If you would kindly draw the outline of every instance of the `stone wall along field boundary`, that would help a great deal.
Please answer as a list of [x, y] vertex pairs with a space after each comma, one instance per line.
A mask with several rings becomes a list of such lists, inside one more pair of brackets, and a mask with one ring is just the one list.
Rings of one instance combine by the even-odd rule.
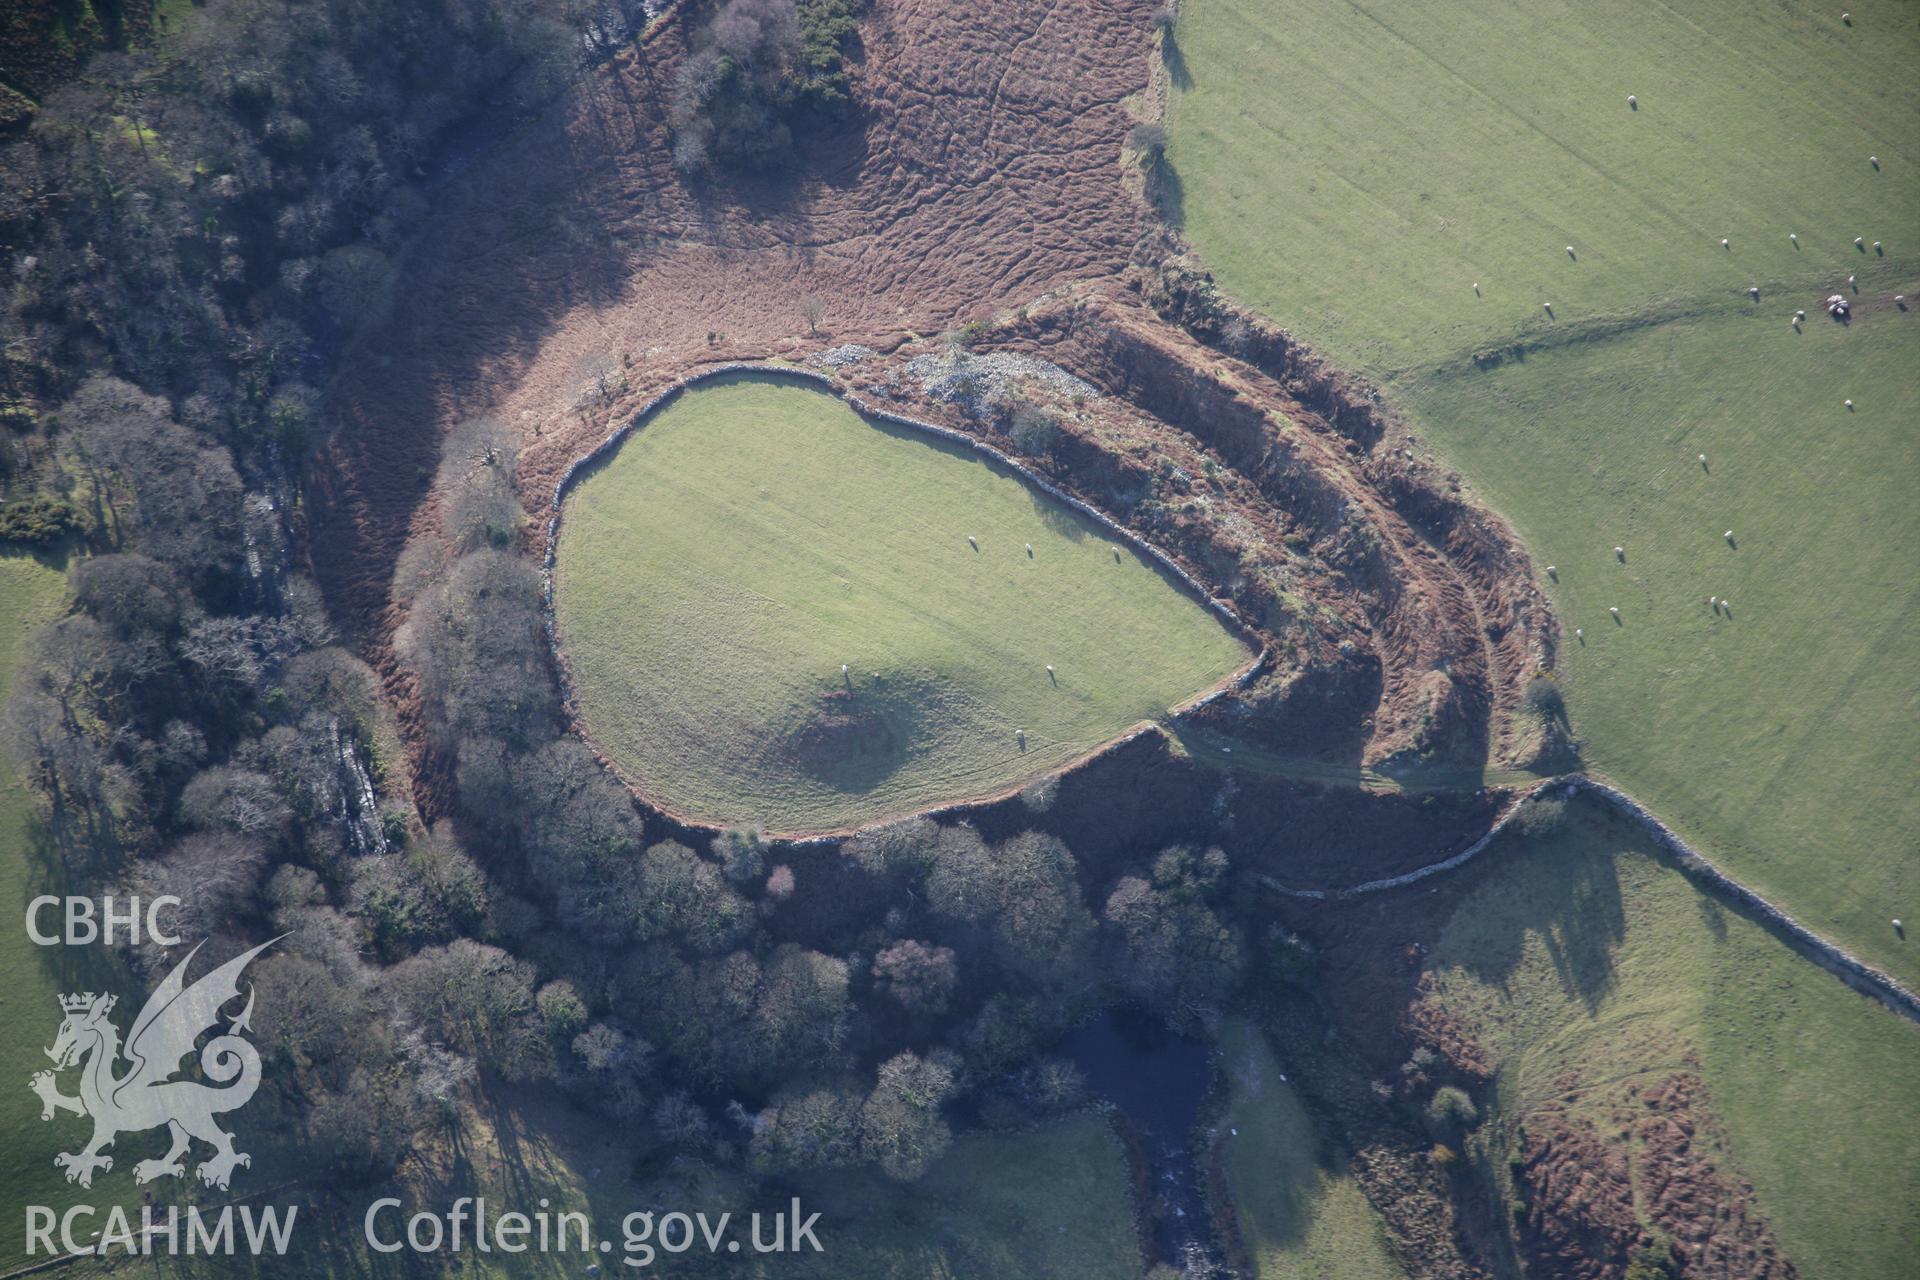
[[1568, 799], [1582, 791], [1601, 800], [1648, 835], [1676, 869], [1702, 891], [1744, 913], [1799, 954], [1835, 976], [1847, 986], [1915, 1022], [1920, 1022], [1920, 997], [1886, 972], [1865, 962], [1805, 926], [1758, 893], [1733, 879], [1623, 790], [1583, 773], [1541, 782], [1517, 796], [1488, 831], [1457, 854], [1401, 875], [1331, 890], [1289, 888], [1268, 877], [1258, 877], [1262, 888], [1289, 898], [1320, 901], [1341, 901], [1407, 886], [1465, 864], [1490, 846], [1533, 798], [1555, 792]]

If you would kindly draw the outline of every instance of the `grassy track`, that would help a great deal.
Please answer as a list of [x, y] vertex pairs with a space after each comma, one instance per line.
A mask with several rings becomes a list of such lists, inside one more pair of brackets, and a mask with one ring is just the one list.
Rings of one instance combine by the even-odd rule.
[[[1754, 1183], [1756, 1200], [1804, 1276], [1867, 1279], [1910, 1274], [1912, 1241], [1920, 1226], [1920, 1157], [1910, 1136], [1910, 1120], [1920, 1109], [1920, 1028], [1847, 991], [1745, 919], [1724, 911], [1655, 859], [1631, 828], [1577, 805], [1559, 829], [1540, 840], [1505, 837], [1489, 854], [1483, 881], [1458, 906], [1428, 961], [1437, 999], [1497, 1056], [1500, 1107], [1511, 1116], [1566, 1107], [1592, 1116], [1605, 1133], [1617, 1086], [1697, 1069], [1725, 1133], [1699, 1135], [1702, 1148], [1721, 1141], [1732, 1170]], [[1577, 1068], [1581, 1087], [1569, 1094], [1561, 1076]]]
[[1236, 1133], [1227, 1138], [1227, 1176], [1244, 1240], [1261, 1280], [1391, 1280], [1404, 1275], [1389, 1255], [1376, 1211], [1343, 1166], [1339, 1154], [1327, 1149], [1292, 1086], [1285, 1081], [1259, 1030], [1243, 1021], [1227, 1024], [1220, 1041], [1231, 1092], [1225, 1124]]
[[702, 819], [758, 821], [778, 830], [827, 829], [990, 792], [1065, 764], [1226, 676], [1247, 656], [1244, 645], [1140, 555], [1115, 549], [1096, 526], [964, 450], [864, 422], [827, 393], [749, 377], [689, 394], [650, 422], [569, 496], [556, 573], [556, 613], [586, 721], [603, 747], [664, 803]]
[[[1913, 983], [1920, 955], [1888, 929], [1888, 917], [1920, 915], [1920, 796], [1911, 762], [1920, 697], [1902, 641], [1920, 606], [1914, 573], [1920, 469], [1910, 438], [1919, 410], [1920, 310], [1896, 311], [1891, 294], [1920, 294], [1920, 25], [1910, 5], [1860, 4], [1848, 29], [1833, 8], [1797, 3], [1450, 0], [1446, 3], [1186, 0], [1170, 144], [1187, 233], [1229, 292], [1272, 314], [1337, 361], [1378, 377], [1420, 432], [1516, 524], [1542, 563], [1559, 566], [1555, 603], [1588, 642], [1565, 650], [1570, 703], [1589, 758], [1734, 872], [1820, 930]], [[1852, 273], [1859, 283], [1857, 319], [1843, 330], [1818, 308]], [[1710, 594], [1733, 598], [1732, 621], [1708, 611]], [[1811, 313], [1803, 333], [1787, 324], [1796, 307]]]

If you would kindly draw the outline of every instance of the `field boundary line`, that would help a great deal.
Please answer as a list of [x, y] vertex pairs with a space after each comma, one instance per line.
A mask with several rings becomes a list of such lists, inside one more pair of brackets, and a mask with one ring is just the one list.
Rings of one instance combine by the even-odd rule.
[[1739, 909], [1780, 941], [1857, 992], [1879, 1002], [1909, 1020], [1920, 1024], [1920, 996], [1889, 974], [1863, 960], [1803, 924], [1768, 899], [1728, 874], [1628, 793], [1602, 779], [1583, 773], [1546, 780], [1521, 792], [1491, 828], [1458, 853], [1402, 874], [1335, 889], [1296, 889], [1263, 875], [1254, 878], [1265, 890], [1294, 899], [1339, 902], [1404, 887], [1463, 865], [1488, 848], [1520, 814], [1526, 802], [1556, 790], [1567, 799], [1583, 792], [1598, 798], [1647, 833], [1669, 862], [1698, 889]]

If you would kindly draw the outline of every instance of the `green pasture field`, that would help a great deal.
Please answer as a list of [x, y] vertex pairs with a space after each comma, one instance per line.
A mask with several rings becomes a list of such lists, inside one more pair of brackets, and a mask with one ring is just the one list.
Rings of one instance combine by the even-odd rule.
[[[1654, 808], [1729, 870], [1819, 930], [1910, 982], [1920, 979], [1920, 955], [1891, 931], [1890, 918], [1920, 916], [1920, 791], [1913, 786], [1919, 688], [1904, 649], [1920, 607], [1916, 588], [1920, 302], [1891, 303], [1920, 289], [1920, 17], [1909, 4], [1861, 3], [1843, 27], [1837, 7], [1801, 3], [1449, 0], [1445, 3], [1186, 0], [1177, 29], [1170, 127], [1172, 211], [1227, 292], [1277, 319], [1336, 362], [1377, 378], [1418, 436], [1513, 521], [1533, 552], [1568, 631], [1560, 665], [1587, 760]], [[1850, 326], [1828, 320], [1820, 301], [1838, 291], [1856, 303]], [[1711, 611], [1709, 596], [1732, 598], [1732, 617]]]
[[1345, 1157], [1327, 1144], [1281, 1070], [1258, 1027], [1236, 1020], [1225, 1025], [1219, 1042], [1230, 1092], [1224, 1121], [1227, 1177], [1243, 1240], [1260, 1280], [1396, 1280], [1406, 1274], [1391, 1260], [1378, 1214], [1344, 1166]]
[[1672, 1072], [1698, 1072], [1721, 1131], [1698, 1130], [1695, 1146], [1731, 1177], [1750, 1179], [1758, 1207], [1803, 1276], [1864, 1279], [1910, 1275], [1912, 1242], [1920, 1228], [1920, 1150], [1911, 1139], [1911, 1118], [1920, 1112], [1920, 1027], [1849, 991], [1749, 920], [1719, 906], [1656, 857], [1636, 828], [1585, 802], [1575, 802], [1557, 827], [1539, 838], [1506, 834], [1487, 853], [1474, 888], [1461, 898], [1426, 961], [1434, 998], [1495, 1056], [1497, 1111], [1508, 1120], [1565, 1110], [1589, 1114], [1604, 1134], [1618, 1131], [1605, 1117], [1625, 1084], [1655, 1085]]
[[693, 819], [760, 823], [776, 831], [827, 830], [997, 792], [1069, 763], [1225, 678], [1250, 656], [1242, 642], [1160, 569], [1086, 519], [967, 449], [863, 420], [826, 392], [760, 377], [742, 377], [689, 393], [644, 425], [568, 496], [555, 576], [556, 617], [585, 722], [598, 742], [652, 798]]
[[[301, 1205], [288, 1256], [91, 1261], [61, 1271], [67, 1276], [156, 1275], [168, 1280], [223, 1280], [232, 1276], [292, 1277], [296, 1280], [400, 1280], [452, 1274], [481, 1280], [583, 1276], [597, 1262], [602, 1275], [753, 1276], [792, 1280], [967, 1280], [984, 1275], [1019, 1280], [1100, 1280], [1139, 1272], [1125, 1156], [1104, 1119], [1084, 1113], [1017, 1134], [964, 1134], [918, 1183], [900, 1184], [868, 1172], [833, 1174], [795, 1188], [757, 1187], [718, 1167], [690, 1158], [652, 1176], [632, 1177], [622, 1137], [563, 1105], [515, 1097], [486, 1113], [468, 1112], [430, 1173], [415, 1170], [409, 1189], [373, 1188], [316, 1199], [294, 1190], [265, 1195], [260, 1202]], [[404, 1199], [401, 1217], [380, 1219], [384, 1234], [417, 1210], [445, 1215], [460, 1196], [485, 1196], [493, 1217], [514, 1208], [530, 1214], [544, 1197], [553, 1213], [584, 1212], [597, 1235], [614, 1243], [613, 1252], [586, 1259], [579, 1253], [376, 1253], [365, 1244], [362, 1219], [370, 1202], [389, 1195]], [[823, 1251], [760, 1256], [752, 1253], [709, 1255], [703, 1243], [678, 1255], [659, 1251], [645, 1268], [623, 1265], [625, 1215], [637, 1211], [706, 1213], [710, 1226], [730, 1212], [729, 1236], [750, 1241], [749, 1214], [785, 1208], [797, 1193], [805, 1216], [820, 1212], [814, 1231]]]

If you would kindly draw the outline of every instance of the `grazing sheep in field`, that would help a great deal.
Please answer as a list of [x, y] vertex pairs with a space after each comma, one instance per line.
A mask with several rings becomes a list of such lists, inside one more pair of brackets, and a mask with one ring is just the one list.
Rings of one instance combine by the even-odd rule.
[[1624, 561], [1625, 555], [1623, 545], [1616, 545], [1613, 550], [1617, 560]]
[[1895, 295], [1893, 300], [1896, 307], [1903, 311], [1907, 309], [1904, 295]]
[[1877, 155], [1870, 155], [1869, 160], [1872, 167], [1877, 170], [1880, 168]]
[[978, 549], [978, 545], [977, 538], [973, 535], [968, 535], [967, 540], [972, 548], [977, 551]]
[[1637, 98], [1634, 94], [1629, 94], [1626, 99], [1627, 103], [1631, 109], [1637, 110]]
[[1853, 242], [1856, 249], [1863, 249], [1864, 245], [1863, 237], [1856, 237]]
[[1852, 411], [1854, 408], [1854, 402], [1849, 398], [1844, 401], [1844, 406], [1848, 411]]
[[1760, 295], [1760, 290], [1758, 286], [1749, 286], [1747, 292], [1753, 299], [1757, 300]]
[[1609, 607], [1609, 611], [1616, 621], [1618, 621], [1620, 616], [1620, 610], [1616, 607]]
[[1722, 248], [1726, 250], [1730, 250], [1730, 242], [1728, 238], [1723, 238], [1720, 242]]
[[1576, 628], [1575, 633], [1576, 639], [1584, 640], [1584, 630], [1580, 628]]
[[1796, 310], [1794, 317], [1794, 322], [1797, 323], [1804, 321], [1806, 312], [1803, 310]]
[[1542, 303], [1543, 309], [1551, 318], [1553, 315], [1553, 305], [1550, 303]]
[[1841, 16], [1841, 20], [1843, 24], [1850, 27], [1851, 25], [1851, 16], [1849, 12], [1843, 12]]
[[1034, 553], [1031, 543], [1024, 544], [1026, 554], [1031, 558], [1033, 557]]
[[1474, 282], [1472, 286], [1473, 290], [1477, 296], [1481, 296], [1481, 288], [1479, 282]]
[[1895, 918], [1890, 922], [1892, 927], [1896, 930], [1902, 930], [1904, 927], [1901, 919]]
[[1707, 456], [1703, 453], [1698, 455], [1699, 463], [1703, 469], [1707, 469], [1708, 461]]
[[1566, 248], [1566, 252], [1570, 259], [1576, 258], [1574, 246], [1568, 245]]
[[1847, 282], [1850, 288], [1854, 288], [1857, 292], [1857, 278], [1853, 275], [1849, 275]]
[[1551, 579], [1557, 580], [1557, 566], [1549, 564], [1546, 568], [1546, 572]]
[[1798, 242], [1798, 238], [1796, 233], [1789, 233], [1789, 239], [1797, 248]]
[[1737, 547], [1734, 531], [1728, 528], [1723, 535], [1725, 540], [1729, 545]]
[[1729, 619], [1732, 615], [1732, 611], [1730, 599], [1723, 598], [1720, 603], [1722, 611]]
[[1718, 596], [1709, 596], [1709, 605], [1717, 610], [1718, 604]]
[[1876, 240], [1872, 244], [1872, 249], [1876, 255], [1883, 255], [1882, 243]]

